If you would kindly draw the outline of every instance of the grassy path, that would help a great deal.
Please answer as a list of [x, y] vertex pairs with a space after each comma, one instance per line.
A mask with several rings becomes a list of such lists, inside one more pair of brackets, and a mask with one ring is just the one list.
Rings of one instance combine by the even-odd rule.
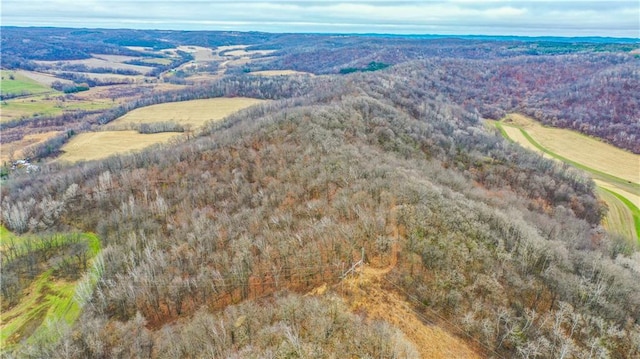
[[[58, 339], [65, 324], [70, 325], [78, 318], [85, 303], [102, 273], [102, 261], [99, 255], [101, 248], [100, 240], [95, 234], [85, 233], [81, 235], [81, 240], [87, 244], [87, 257], [90, 258], [87, 272], [77, 280], [72, 280], [62, 277], [57, 277], [55, 265], [38, 274], [24, 291], [19, 303], [2, 312], [0, 318], [0, 356], [7, 352], [17, 349], [22, 342], [40, 342], [45, 341], [52, 342]], [[6, 245], [9, 240], [12, 245], [21, 245], [26, 241], [34, 239], [15, 235], [0, 226], [1, 242]]]
[[[603, 171], [581, 162], [569, 158], [563, 153], [559, 154], [558, 151], [553, 151], [541, 143], [521, 124], [507, 124], [503, 121], [492, 122], [504, 137], [512, 142], [518, 143], [527, 148], [541, 152], [545, 157], [552, 158], [564, 162], [589, 173], [598, 186], [599, 195], [607, 204], [610, 210], [604, 223], [608, 229], [640, 243], [640, 198], [640, 183], [636, 182], [633, 176], [635, 168], [640, 163], [631, 156], [631, 162], [630, 169], [631, 176], [625, 175], [626, 179]], [[576, 141], [574, 149], [566, 151], [570, 153], [582, 150], [581, 144]], [[606, 149], [599, 150], [599, 155], [607, 154]], [[557, 131], [572, 132], [568, 130], [553, 129]]]

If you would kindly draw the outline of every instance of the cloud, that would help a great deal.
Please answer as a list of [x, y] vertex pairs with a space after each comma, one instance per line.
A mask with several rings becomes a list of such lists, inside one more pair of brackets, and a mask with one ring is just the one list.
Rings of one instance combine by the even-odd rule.
[[34, 2], [21, 0], [2, 0], [2, 21], [3, 25], [97, 27], [117, 28], [122, 27], [195, 30], [227, 29], [245, 31], [251, 30], [279, 32], [373, 32], [514, 35], [544, 35], [567, 36], [585, 35], [640, 37], [640, 8], [637, 1], [512, 1], [504, 0], [396, 1], [339, 1], [266, 1], [262, 0], [216, 1], [192, 0], [184, 1], [142, 0], [133, 1], [113, 0], [55, 0]]

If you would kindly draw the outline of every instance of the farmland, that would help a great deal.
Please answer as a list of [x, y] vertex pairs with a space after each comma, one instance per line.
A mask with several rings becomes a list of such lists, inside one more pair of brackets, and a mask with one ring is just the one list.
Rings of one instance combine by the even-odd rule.
[[82, 133], [76, 136], [63, 146], [62, 150], [63, 154], [58, 157], [56, 161], [67, 162], [71, 162], [95, 160], [105, 158], [115, 154], [121, 154], [128, 153], [132, 151], [138, 151], [155, 144], [166, 143], [178, 134], [173, 132], [168, 133], [146, 134], [141, 134], [136, 131], [101, 131], [99, 132], [92, 132]]
[[2, 96], [11, 95], [36, 94], [40, 93], [57, 92], [29, 77], [26, 76], [19, 71], [13, 71], [1, 70], [0, 72], [2, 79], [0, 89], [1, 87]]
[[264, 102], [264, 100], [249, 98], [237, 97], [235, 98], [218, 98], [167, 103], [149, 106], [134, 110], [119, 118], [110, 123], [106, 128], [111, 129], [126, 128], [133, 125], [146, 124], [161, 122], [175, 122], [181, 125], [190, 126], [195, 129], [200, 127], [209, 121], [218, 121], [231, 114], [248, 107]]
[[139, 129], [141, 124], [174, 123], [189, 129], [197, 129], [210, 121], [218, 121], [229, 115], [247, 107], [264, 102], [263, 100], [248, 98], [215, 98], [211, 99], [167, 103], [140, 108], [130, 112], [106, 125], [103, 131], [82, 133], [74, 138], [62, 148], [63, 154], [59, 157], [59, 161], [74, 162], [82, 160], [94, 160], [108, 157], [114, 154], [140, 150], [152, 145], [167, 142], [180, 133], [176, 132], [168, 132], [149, 134], [142, 134], [131, 129]]
[[600, 189], [599, 194], [609, 207], [609, 212], [603, 223], [608, 229], [636, 241], [640, 241], [640, 213], [638, 209], [640, 205], [640, 156], [620, 149], [597, 140], [574, 132], [569, 130], [544, 127], [528, 117], [518, 114], [510, 114], [501, 121], [494, 123], [506, 137], [528, 149], [541, 153], [545, 158], [553, 158], [573, 165], [589, 173], [594, 179]]

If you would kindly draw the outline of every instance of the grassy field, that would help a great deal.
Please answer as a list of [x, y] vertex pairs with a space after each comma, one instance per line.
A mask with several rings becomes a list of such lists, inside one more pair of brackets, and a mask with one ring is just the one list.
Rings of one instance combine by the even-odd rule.
[[1, 113], [0, 122], [3, 122], [18, 119], [39, 116], [52, 116], [59, 115], [66, 111], [81, 110], [92, 110], [105, 109], [114, 106], [111, 100], [105, 99], [67, 100], [62, 101], [59, 96], [43, 95], [35, 95], [22, 98], [13, 99], [4, 101], [1, 106]]
[[181, 133], [169, 132], [150, 134], [142, 134], [132, 130], [123, 130], [144, 124], [149, 124], [163, 122], [173, 122], [196, 129], [211, 121], [218, 121], [233, 113], [250, 106], [264, 102], [263, 100], [248, 98], [215, 98], [209, 99], [167, 103], [143, 107], [130, 112], [105, 126], [106, 131], [85, 133], [80, 134], [71, 139], [62, 149], [64, 153], [56, 160], [68, 162], [75, 162], [83, 160], [93, 160], [105, 158], [115, 154], [137, 151], [158, 143], [165, 143]]
[[267, 76], [274, 76], [293, 75], [304, 75], [313, 76], [315, 75], [305, 72], [298, 71], [292, 70], [266, 70], [262, 71], [257, 71], [249, 73], [252, 75]]
[[[77, 285], [83, 281], [87, 281], [86, 277], [73, 281], [56, 277], [54, 273], [56, 269], [52, 267], [37, 276], [24, 291], [24, 295], [18, 304], [1, 313], [0, 330], [0, 354], [17, 346], [20, 342], [33, 340], [37, 338], [41, 340], [55, 340], [58, 334], [57, 323], [63, 321], [68, 324], [73, 323], [80, 315], [82, 303], [76, 298]], [[99, 239], [93, 234], [82, 234], [81, 240], [86, 241], [88, 245], [88, 258], [94, 258], [99, 252], [101, 247]], [[13, 235], [1, 226], [0, 231], [2, 235], [2, 245], [6, 244], [10, 240], [15, 245], [19, 245], [30, 238]], [[95, 271], [94, 265], [89, 271]]]
[[510, 113], [503, 121], [504, 124], [512, 124], [524, 130], [542, 146], [550, 151], [570, 160], [591, 168], [634, 183], [640, 183], [640, 156], [579, 133], [562, 129], [546, 127], [525, 116]]
[[236, 98], [218, 98], [167, 103], [149, 106], [134, 110], [115, 120], [106, 127], [110, 129], [122, 128], [131, 125], [138, 125], [144, 123], [150, 123], [165, 122], [169, 121], [198, 128], [210, 121], [217, 121], [222, 119], [233, 113], [248, 107], [264, 102], [264, 100], [249, 98], [238, 97]]
[[553, 158], [568, 163], [589, 173], [595, 181], [599, 188], [599, 195], [607, 204], [610, 211], [603, 223], [607, 229], [631, 239], [640, 242], [640, 174], [640, 156], [631, 153], [578, 133], [568, 130], [544, 127], [533, 120], [518, 114], [511, 114], [500, 121], [492, 122], [507, 139], [520, 144], [524, 147], [543, 154], [546, 158]]
[[603, 224], [609, 231], [616, 233], [626, 238], [633, 238], [637, 239], [638, 223], [636, 223], [636, 228], [627, 225], [634, 222], [634, 216], [628, 205], [621, 200], [616, 193], [601, 186], [598, 186], [598, 195], [607, 203], [608, 209], [607, 215], [604, 219]]
[[0, 90], [2, 94], [17, 94], [28, 93], [33, 94], [58, 92], [42, 84], [37, 81], [26, 76], [25, 75], [15, 71], [0, 70], [1, 79], [0, 84]]
[[137, 71], [144, 74], [152, 70], [152, 67], [127, 64], [121, 62], [98, 58], [93, 58], [78, 60], [52, 61], [34, 61], [40, 65], [47, 66], [53, 69], [61, 69], [62, 66], [69, 65], [83, 65], [90, 69], [95, 68], [107, 68], [123, 70], [130, 70]]
[[115, 154], [122, 154], [134, 151], [138, 151], [155, 144], [165, 143], [180, 134], [174, 132], [151, 134], [141, 134], [136, 131], [103, 131], [99, 132], [92, 132], [82, 133], [74, 137], [66, 144], [62, 148], [63, 153], [56, 161], [71, 162], [75, 162], [85, 160], [93, 160], [105, 158]]

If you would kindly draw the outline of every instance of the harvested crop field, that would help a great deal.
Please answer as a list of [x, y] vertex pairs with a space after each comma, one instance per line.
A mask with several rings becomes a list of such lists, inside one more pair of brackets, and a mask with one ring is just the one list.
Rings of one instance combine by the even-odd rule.
[[640, 156], [570, 130], [545, 127], [529, 118], [518, 114], [511, 114], [504, 120], [504, 124], [513, 124], [526, 130], [536, 141], [549, 150], [562, 156], [596, 170], [636, 183], [640, 183]]
[[144, 107], [134, 110], [115, 120], [108, 125], [108, 128], [113, 129], [146, 123], [173, 122], [198, 128], [202, 126], [209, 121], [218, 121], [231, 114], [248, 107], [264, 102], [264, 100], [240, 97], [233, 98], [218, 98], [166, 103]]
[[169, 132], [153, 134], [141, 134], [136, 131], [104, 131], [100, 132], [92, 132], [79, 134], [73, 138], [65, 145], [61, 149], [64, 153], [57, 159], [58, 161], [71, 162], [94, 160], [106, 158], [112, 155], [138, 151], [155, 144], [166, 143], [179, 134], [175, 132]]

